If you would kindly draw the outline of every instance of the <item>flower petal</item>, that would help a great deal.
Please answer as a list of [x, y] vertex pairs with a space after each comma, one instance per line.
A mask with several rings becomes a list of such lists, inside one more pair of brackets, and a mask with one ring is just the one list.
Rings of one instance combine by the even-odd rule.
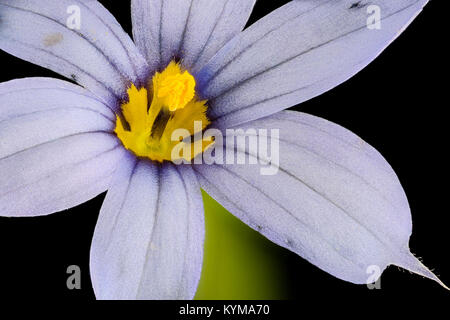
[[70, 208], [86, 201], [106, 190], [110, 175], [114, 170], [116, 163], [123, 155], [117, 139], [108, 132], [113, 128], [112, 111], [83, 88], [63, 81], [39, 78], [33, 78], [0, 83], [0, 216], [27, 216], [44, 215]]
[[[336, 0], [320, 0], [316, 1], [293, 1], [273, 12], [250, 27], [229, 43], [196, 75], [202, 98], [209, 99], [209, 116], [220, 128], [225, 121], [229, 125], [235, 125], [263, 117], [300, 103], [321, 94], [345, 81], [363, 68], [380, 54], [390, 42], [398, 36], [421, 10], [428, 0], [376, 0], [372, 1]], [[373, 29], [378, 11], [380, 15], [380, 29]]]
[[132, 0], [133, 35], [137, 45], [151, 63], [154, 70], [164, 67], [175, 57], [182, 58], [184, 66], [190, 68], [196, 68], [203, 65], [229, 40], [241, 31], [244, 27], [254, 6], [255, 0], [163, 0]]
[[[74, 80], [111, 103], [118, 97], [122, 97], [125, 93], [130, 81], [138, 85], [147, 71], [147, 64], [129, 37], [106, 9], [98, 1], [70, 0], [49, 0], [44, 6], [40, 0], [1, 0], [0, 5], [0, 49], [18, 57], [52, 70]], [[70, 25], [68, 20], [79, 13], [80, 28]]]
[[[341, 127], [319, 118], [296, 112], [282, 112], [265, 119], [250, 122], [241, 128], [279, 129], [279, 143], [280, 167], [276, 175], [261, 175], [259, 165], [200, 165], [195, 167], [201, 185], [208, 193], [239, 218], [274, 242], [293, 251], [320, 268], [343, 280], [361, 284], [368, 280], [374, 266], [379, 268], [380, 273], [392, 263], [440, 282], [438, 278], [422, 265], [409, 251], [408, 243], [411, 232], [411, 217], [407, 199], [396, 175], [384, 158], [374, 149], [355, 135]], [[259, 161], [267, 162], [267, 157], [259, 155]], [[255, 156], [248, 148], [239, 150]]]
[[113, 186], [108, 192], [97, 223], [91, 250], [91, 278], [97, 299], [193, 299], [200, 276], [202, 263], [204, 231], [203, 202], [196, 177], [191, 168], [171, 165], [160, 167], [143, 160], [137, 162], [130, 158], [117, 172]]

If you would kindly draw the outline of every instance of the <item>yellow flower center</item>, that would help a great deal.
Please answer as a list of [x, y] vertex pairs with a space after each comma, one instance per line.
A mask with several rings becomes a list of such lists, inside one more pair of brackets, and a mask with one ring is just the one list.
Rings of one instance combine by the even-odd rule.
[[[191, 136], [203, 131], [210, 123], [206, 115], [206, 101], [197, 100], [195, 89], [196, 82], [194, 77], [187, 71], [182, 69], [180, 65], [172, 61], [162, 73], [157, 72], [154, 76], [148, 90], [144, 88], [136, 88], [133, 83], [128, 90], [128, 101], [121, 106], [123, 118], [117, 114], [115, 132], [125, 148], [131, 151], [137, 156], [161, 162], [165, 161], [174, 161], [182, 159], [190, 161], [214, 142], [208, 139], [191, 142]], [[152, 100], [149, 108], [149, 99]]]

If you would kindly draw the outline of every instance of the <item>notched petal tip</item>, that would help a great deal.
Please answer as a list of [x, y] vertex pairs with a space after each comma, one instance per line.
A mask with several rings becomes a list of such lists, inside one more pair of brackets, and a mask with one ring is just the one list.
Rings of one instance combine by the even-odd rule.
[[447, 286], [431, 271], [416, 257], [409, 250], [407, 252], [398, 257], [396, 261], [392, 263], [392, 264], [400, 267], [409, 271], [430, 279], [435, 281], [439, 284], [445, 289], [450, 291], [450, 288]]

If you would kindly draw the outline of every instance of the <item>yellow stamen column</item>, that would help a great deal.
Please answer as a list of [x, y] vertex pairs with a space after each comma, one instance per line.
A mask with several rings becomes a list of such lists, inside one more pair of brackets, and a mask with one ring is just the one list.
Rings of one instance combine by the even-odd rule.
[[213, 142], [209, 141], [203, 141], [201, 151], [194, 147], [194, 143], [190, 144], [194, 151], [189, 156], [183, 155], [172, 156], [172, 149], [181, 141], [177, 138], [172, 142], [172, 135], [176, 129], [183, 129], [191, 136], [205, 129], [210, 123], [206, 115], [207, 106], [205, 101], [198, 100], [195, 90], [196, 80], [187, 70], [183, 70], [179, 64], [171, 62], [163, 72], [155, 74], [151, 82], [152, 100], [148, 109], [149, 94], [146, 88], [136, 88], [133, 84], [128, 90], [128, 101], [121, 106], [124, 120], [128, 122], [129, 131], [124, 125], [121, 118], [117, 115], [115, 132], [125, 147], [137, 156], [160, 162], [167, 161], [175, 161], [181, 159], [189, 161], [203, 151]]

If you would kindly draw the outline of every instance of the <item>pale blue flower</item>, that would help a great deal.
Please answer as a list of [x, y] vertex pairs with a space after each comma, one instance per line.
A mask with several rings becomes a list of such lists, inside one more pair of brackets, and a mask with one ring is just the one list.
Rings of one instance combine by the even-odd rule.
[[[9, 53], [57, 72], [81, 85], [48, 78], [28, 78], [0, 83], [0, 215], [12, 217], [44, 215], [71, 208], [108, 190], [97, 224], [91, 250], [91, 279], [98, 299], [190, 299], [194, 296], [201, 273], [204, 235], [203, 205], [200, 188], [204, 189], [233, 214], [274, 242], [296, 253], [335, 277], [358, 284], [366, 283], [370, 266], [377, 266], [382, 270], [393, 264], [443, 283], [410, 253], [408, 245], [412, 224], [407, 198], [392, 168], [377, 151], [352, 133], [337, 125], [311, 115], [283, 110], [319, 95], [338, 85], [365, 67], [396, 38], [422, 9], [428, 0], [296, 0], [281, 7], [243, 31], [255, 0], [131, 0], [134, 43], [107, 10], [97, 1], [65, 0], [0, 0], [0, 48]], [[175, 165], [167, 161], [162, 164], [136, 157], [125, 149], [115, 134], [116, 117], [131, 85], [146, 87], [156, 71], [162, 71], [175, 57], [196, 78], [198, 96], [208, 100], [208, 116], [214, 128], [280, 128], [280, 170], [276, 176], [261, 176], [258, 166], [226, 165]], [[80, 8], [80, 29], [68, 27], [68, 7], [74, 5]], [[368, 28], [369, 5], [379, 9], [381, 15], [380, 28]]]

